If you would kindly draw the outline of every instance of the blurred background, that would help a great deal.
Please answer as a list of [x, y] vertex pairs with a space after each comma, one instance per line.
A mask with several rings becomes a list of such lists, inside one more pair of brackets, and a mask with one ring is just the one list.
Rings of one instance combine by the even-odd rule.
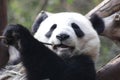
[[42, 10], [44, 10], [52, 12], [57, 12], [70, 11], [79, 12], [83, 14], [85, 14], [93, 8], [103, 0], [8, 0], [8, 23], [13, 23], [15, 22], [20, 23], [26, 26], [31, 27], [32, 24], [34, 20], [38, 13]]
[[[21, 24], [25, 26], [29, 29], [31, 29], [31, 27], [35, 18], [40, 11], [43, 10], [53, 12], [53, 13], [56, 12], [70, 11], [77, 12], [81, 13], [85, 15], [86, 14], [101, 2], [104, 0], [8, 0], [7, 5], [7, 12], [8, 24], [13, 23], [17, 23]], [[104, 37], [100, 37], [101, 39], [101, 45], [100, 56], [97, 62], [96, 67], [98, 69], [104, 65], [108, 62], [116, 55], [120, 52], [119, 48], [110, 40]]]

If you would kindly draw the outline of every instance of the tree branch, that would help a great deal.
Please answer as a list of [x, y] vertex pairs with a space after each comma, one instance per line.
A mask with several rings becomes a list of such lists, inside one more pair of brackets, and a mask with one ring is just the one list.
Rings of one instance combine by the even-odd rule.
[[[0, 35], [2, 35], [3, 30], [5, 27], [7, 23], [7, 13], [6, 10], [7, 12], [6, 8], [7, 10], [6, 6], [7, 8], [6, 4], [6, 0], [0, 0]], [[6, 47], [2, 45], [1, 41], [0, 44], [0, 68], [4, 66], [7, 62], [9, 58], [9, 55]]]
[[[118, 45], [118, 42], [120, 45], [120, 11], [119, 13], [120, 9], [120, 0], [105, 0], [101, 3], [87, 14], [85, 15], [88, 17], [89, 17], [93, 14], [95, 13], [99, 15], [101, 17], [102, 17], [105, 23], [105, 28], [102, 34], [102, 36], [104, 36], [110, 38], [112, 40]], [[107, 64], [100, 69], [97, 73], [97, 80], [120, 80], [120, 75], [119, 77], [120, 71], [120, 55], [118, 56], [114, 59], [112, 60]]]
[[39, 11], [45, 10], [49, 0], [44, 0], [44, 2], [42, 6], [41, 5], [41, 10]]
[[102, 17], [106, 17], [111, 15], [116, 12], [120, 10], [120, 0], [104, 0], [104, 1], [99, 4], [99, 5], [89, 12], [86, 16], [90, 16], [94, 13], [95, 13]]

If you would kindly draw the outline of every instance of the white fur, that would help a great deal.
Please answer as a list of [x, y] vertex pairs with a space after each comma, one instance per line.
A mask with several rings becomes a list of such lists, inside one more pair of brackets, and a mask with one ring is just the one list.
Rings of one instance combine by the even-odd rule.
[[10, 55], [9, 59], [8, 64], [18, 64], [16, 63], [20, 61], [20, 56], [19, 52], [15, 47], [11, 46], [9, 46], [9, 50], [8, 50]]
[[[70, 36], [68, 40], [63, 41], [63, 44], [70, 46], [76, 47], [75, 48], [72, 52], [70, 49], [66, 48], [60, 48], [60, 47], [56, 49], [53, 49], [53, 47], [49, 45], [48, 47], [59, 55], [66, 54], [72, 56], [70, 55], [75, 55], [74, 52], [79, 51], [82, 53], [84, 53], [91, 56], [93, 60], [96, 60], [97, 56], [99, 55], [100, 41], [98, 36], [96, 32], [93, 28], [90, 21], [84, 16], [78, 13], [66, 12], [61, 12], [63, 13], [58, 13], [51, 15], [40, 24], [40, 26], [34, 36], [37, 39], [42, 42], [44, 42], [56, 44], [60, 44], [60, 41], [56, 38], [56, 34], [57, 35], [61, 33], [65, 33], [69, 35]], [[74, 31], [71, 26], [71, 23], [76, 23], [84, 33], [86, 35], [81, 38], [77, 37]], [[57, 24], [57, 27], [53, 32], [50, 38], [47, 38], [45, 35], [49, 30], [53, 24]]]

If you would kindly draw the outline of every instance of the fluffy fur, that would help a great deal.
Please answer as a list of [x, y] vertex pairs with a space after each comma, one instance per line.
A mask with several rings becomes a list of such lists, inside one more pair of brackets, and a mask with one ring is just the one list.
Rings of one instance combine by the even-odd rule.
[[97, 14], [93, 14], [90, 19], [91, 23], [92, 23], [93, 27], [97, 32], [99, 35], [102, 34], [105, 28], [105, 25], [103, 19], [98, 16]]
[[63, 76], [62, 80], [96, 80], [96, 73], [93, 60], [87, 55], [86, 56], [84, 52], [83, 54], [77, 55], [72, 56], [72, 57], [67, 60], [68, 66], [68, 67], [65, 71], [63, 75]]
[[[84, 16], [78, 13], [70, 12], [64, 12], [51, 14], [47, 12], [42, 13], [41, 12], [35, 21], [34, 24], [32, 28], [34, 35], [35, 38], [42, 42], [53, 43], [53, 44], [57, 44], [60, 45], [55, 47], [51, 46], [48, 46], [50, 49], [60, 56], [69, 58], [70, 57], [74, 55], [76, 55], [75, 51], [80, 51], [79, 54], [83, 53], [90, 56], [94, 61], [96, 60], [99, 54], [100, 43], [99, 38], [97, 33], [93, 28], [93, 23], [97, 25], [96, 27], [99, 27], [99, 24], [101, 24], [100, 27], [103, 23], [102, 21], [96, 14], [96, 17], [92, 18], [91, 17], [91, 21]], [[42, 17], [46, 15], [48, 17], [40, 18]], [[40, 20], [41, 21], [40, 23], [36, 22]], [[38, 29], [34, 31], [34, 28], [36, 28]], [[97, 23], [95, 22], [94, 21], [94, 20], [98, 21]], [[35, 26], [35, 24], [38, 25], [40, 26]], [[98, 31], [101, 32], [102, 30]], [[97, 19], [94, 19], [95, 18]]]
[[[103, 32], [104, 28], [104, 23], [102, 19], [98, 16], [96, 15], [92, 15], [90, 19], [88, 19], [84, 16], [79, 13], [68, 12], [54, 13], [53, 13], [42, 11], [36, 18], [33, 24], [32, 29], [32, 33], [34, 34], [35, 38], [39, 40], [39, 41], [56, 44], [58, 44], [60, 45], [55, 47], [49, 46], [48, 47], [60, 56], [64, 57], [68, 57], [68, 58], [73, 55], [75, 55], [75, 51], [79, 50], [82, 52], [80, 53], [85, 53], [89, 55], [93, 60], [96, 60], [99, 54], [99, 40], [97, 34], [101, 34]], [[8, 63], [11, 64], [15, 64], [19, 62], [20, 61], [19, 57], [19, 53], [14, 47], [10, 46], [9, 49], [10, 58]], [[61, 45], [60, 43], [61, 41], [59, 39], [61, 38], [61, 34], [63, 35], [62, 38], [67, 37], [67, 39], [61, 42], [63, 43]], [[95, 32], [96, 29], [97, 33]], [[53, 27], [52, 29], [50, 28]], [[18, 54], [15, 53], [17, 52]], [[93, 29], [94, 27], [94, 31]]]
[[3, 36], [7, 37], [3, 41], [5, 44], [14, 46], [20, 53], [22, 61], [23, 61], [23, 65], [24, 65], [27, 71], [28, 77], [27, 75], [28, 80], [41, 80], [45, 79], [56, 80], [95, 80], [96, 76], [96, 74], [93, 60], [87, 55], [78, 53], [81, 51], [76, 52], [76, 54], [81, 54], [79, 55], [75, 55], [69, 58], [65, 59], [65, 61], [64, 61], [53, 52], [46, 47], [40, 42], [35, 39], [30, 33], [27, 29], [20, 25], [8, 25], [3, 34], [3, 35]]
[[20, 25], [9, 25], [5, 30], [3, 36], [7, 37], [6, 38], [3, 42], [8, 45], [12, 45], [13, 46], [20, 52], [21, 58], [23, 62], [23, 64], [25, 67], [27, 71], [28, 76], [28, 80], [40, 80], [50, 78], [50, 80], [61, 80], [60, 77], [62, 76], [60, 76], [63, 72], [65, 68], [65, 64], [63, 60], [57, 56], [57, 55], [47, 48], [41, 43], [35, 39], [33, 37], [27, 29]]

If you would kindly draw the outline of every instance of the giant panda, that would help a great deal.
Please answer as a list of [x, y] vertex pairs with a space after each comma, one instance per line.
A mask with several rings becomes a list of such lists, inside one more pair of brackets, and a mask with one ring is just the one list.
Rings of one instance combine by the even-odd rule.
[[[63, 76], [61, 80], [95, 80], [95, 73], [94, 62], [98, 56], [99, 55], [100, 41], [98, 35], [102, 30], [95, 27], [95, 25], [103, 27], [104, 25], [104, 24], [100, 18], [96, 15], [92, 18], [90, 20], [88, 19], [84, 16], [79, 13], [71, 12], [66, 12], [56, 13], [54, 14], [46, 12], [43, 12], [39, 14], [33, 25], [32, 30], [33, 33], [35, 38], [41, 42], [44, 43], [53, 44], [51, 45], [45, 45], [55, 53], [65, 60], [68, 66], [69, 66], [65, 71], [62, 76]], [[97, 21], [98, 19], [98, 22], [97, 23], [93, 21]], [[29, 63], [28, 66], [30, 65]], [[99, 24], [101, 25], [98, 25]]]
[[[32, 29], [32, 33], [33, 33], [35, 38], [40, 41], [43, 42], [49, 43], [54, 45], [54, 44], [59, 46], [57, 46], [45, 45], [57, 54], [63, 58], [66, 59], [74, 55], [78, 55], [82, 53], [86, 53], [84, 54], [87, 55], [95, 62], [99, 54], [100, 42], [98, 35], [98, 34], [102, 32], [104, 27], [104, 24], [102, 20], [99, 16], [95, 15], [94, 15], [89, 19], [87, 18], [83, 15], [79, 13], [73, 12], [67, 12], [53, 13], [42, 11], [36, 18], [33, 24]], [[76, 51], [79, 51], [79, 54], [76, 54]]]
[[[92, 61], [90, 57], [86, 55], [84, 55], [84, 53], [80, 55], [74, 55], [67, 60], [68, 61], [64, 60], [52, 51], [42, 44], [44, 44], [44, 43], [39, 41], [35, 39], [27, 29], [23, 26], [19, 24], [11, 24], [6, 27], [3, 33], [3, 35], [5, 38], [1, 41], [5, 44], [9, 46], [12, 46], [19, 51], [21, 59], [22, 62], [24, 67], [25, 67], [27, 76], [27, 80], [96, 80], [96, 74], [93, 61]], [[75, 53], [78, 54], [79, 54], [79, 51]]]
[[[60, 31], [58, 32], [56, 30], [55, 31], [53, 30], [53, 31], [51, 31], [52, 33], [49, 32], [48, 34], [50, 33], [51, 35], [56, 34], [56, 35], [59, 34], [59, 32], [62, 32], [62, 29], [64, 29], [65, 33], [69, 34], [70, 38], [67, 41], [64, 41], [65, 42], [65, 44], [69, 44], [69, 41], [72, 40], [72, 43], [74, 46], [73, 47], [75, 47], [74, 51], [72, 48], [71, 49], [69, 48], [68, 50], [67, 48], [62, 48], [62, 47], [65, 47], [65, 45], [63, 46], [63, 45], [59, 46], [59, 47], [56, 47], [56, 50], [55, 47], [53, 49], [52, 46], [49, 46], [49, 48], [55, 52], [59, 55], [63, 57], [68, 57], [74, 55], [75, 51], [80, 50], [80, 47], [85, 43], [85, 46], [82, 50], [84, 52], [85, 51], [88, 52], [89, 55], [90, 56], [92, 57], [92, 59], [96, 60], [97, 56], [99, 55], [99, 50], [96, 49], [99, 47], [99, 45], [97, 45], [99, 42], [98, 38], [97, 40], [95, 40], [96, 38], [94, 39], [94, 38], [92, 38], [89, 40], [90, 37], [92, 37], [93, 35], [97, 35], [96, 32], [99, 34], [102, 33], [104, 29], [104, 23], [102, 19], [96, 15], [94, 15], [89, 19], [86, 18], [87, 18], [79, 13], [73, 13], [74, 12], [50, 13], [50, 12], [43, 11], [39, 13], [34, 22], [32, 27], [32, 32], [37, 40], [38, 39], [39, 41], [43, 41], [43, 42], [51, 42], [52, 41], [54, 43], [55, 42], [55, 43], [58, 42], [59, 43], [59, 40], [56, 39], [55, 37], [52, 37], [50, 36], [50, 38], [48, 38], [45, 36], [47, 32], [50, 29], [50, 27], [52, 27], [52, 24], [55, 24], [53, 23], [55, 21], [56, 24], [57, 24], [57, 26], [59, 25]], [[9, 49], [9, 54], [10, 54], [10, 57], [8, 62], [8, 64], [10, 64], [10, 65], [12, 64], [13, 65], [17, 64], [18, 63], [20, 62], [19, 51], [16, 50], [13, 46], [9, 46], [8, 50]], [[85, 32], [84, 37], [81, 38], [77, 36], [78, 33], [82, 34], [79, 31], [80, 31], [82, 30], [83, 32]], [[70, 31], [70, 35], [69, 32], [67, 31], [67, 28], [72, 28]], [[90, 46], [92, 44], [92, 42], [94, 42], [95, 41], [96, 45]], [[77, 29], [73, 29], [75, 27], [77, 28], [77, 27], [80, 27], [80, 29], [78, 30]], [[88, 37], [88, 40], [85, 40], [84, 37], [90, 36]], [[51, 25], [49, 25], [49, 21], [51, 21], [52, 22]], [[70, 21], [72, 23], [73, 22], [73, 24], [72, 25], [70, 25]], [[90, 41], [87, 44], [86, 41]], [[79, 42], [81, 45], [78, 46]], [[52, 40], [55, 40], [56, 39], [56, 41], [52, 41]], [[64, 54], [64, 52], [66, 53], [67, 52], [67, 54]], [[75, 32], [78, 31], [77, 34]], [[72, 30], [73, 34], [71, 33]], [[44, 26], [44, 24], [47, 24]], [[71, 27], [68, 27], [68, 26], [71, 26]], [[72, 28], [72, 26], [75, 26]], [[74, 33], [73, 30], [75, 31]], [[72, 39], [74, 38], [75, 40]], [[67, 14], [69, 14], [68, 16]], [[62, 26], [61, 28], [60, 26]], [[83, 26], [85, 26], [84, 28]], [[93, 30], [93, 28], [95, 29]], [[43, 30], [45, 30], [44, 32]], [[68, 41], [68, 43], [66, 43]], [[97, 44], [96, 42], [98, 42]], [[93, 34], [93, 35], [90, 35]], [[58, 29], [58, 27], [57, 28]], [[94, 27], [92, 28], [92, 27]], [[39, 29], [39, 28], [41, 28]], [[46, 30], [46, 29], [48, 29]], [[95, 31], [97, 31], [95, 32]], [[39, 33], [39, 32], [41, 32]], [[89, 34], [89, 33], [91, 33]], [[70, 45], [72, 45], [70, 44]], [[91, 51], [93, 51], [91, 52]], [[16, 54], [16, 53], [18, 53]], [[65, 14], [65, 15], [64, 14]], [[67, 16], [66, 15], [67, 15]], [[52, 17], [52, 18], [51, 17]], [[91, 24], [92, 23], [92, 24]], [[55, 25], [56, 26], [56, 25]], [[87, 27], [86, 27], [87, 26]], [[64, 27], [64, 28], [63, 28]], [[89, 30], [90, 29], [90, 30]], [[95, 31], [94, 31], [95, 30]], [[54, 38], [54, 39], [53, 39]], [[79, 40], [80, 39], [80, 40]], [[81, 40], [82, 39], [82, 40]], [[51, 40], [51, 41], [50, 41]], [[75, 44], [74, 44], [75, 43]], [[78, 44], [77, 43], [78, 43]], [[82, 43], [82, 44], [81, 43]], [[90, 43], [90, 44], [89, 44]], [[67, 46], [66, 46], [67, 47]], [[96, 47], [96, 48], [95, 47]], [[94, 48], [95, 48], [95, 49]], [[93, 50], [92, 49], [93, 49]], [[93, 53], [92, 52], [93, 52]], [[91, 53], [92, 53], [92, 54]]]

